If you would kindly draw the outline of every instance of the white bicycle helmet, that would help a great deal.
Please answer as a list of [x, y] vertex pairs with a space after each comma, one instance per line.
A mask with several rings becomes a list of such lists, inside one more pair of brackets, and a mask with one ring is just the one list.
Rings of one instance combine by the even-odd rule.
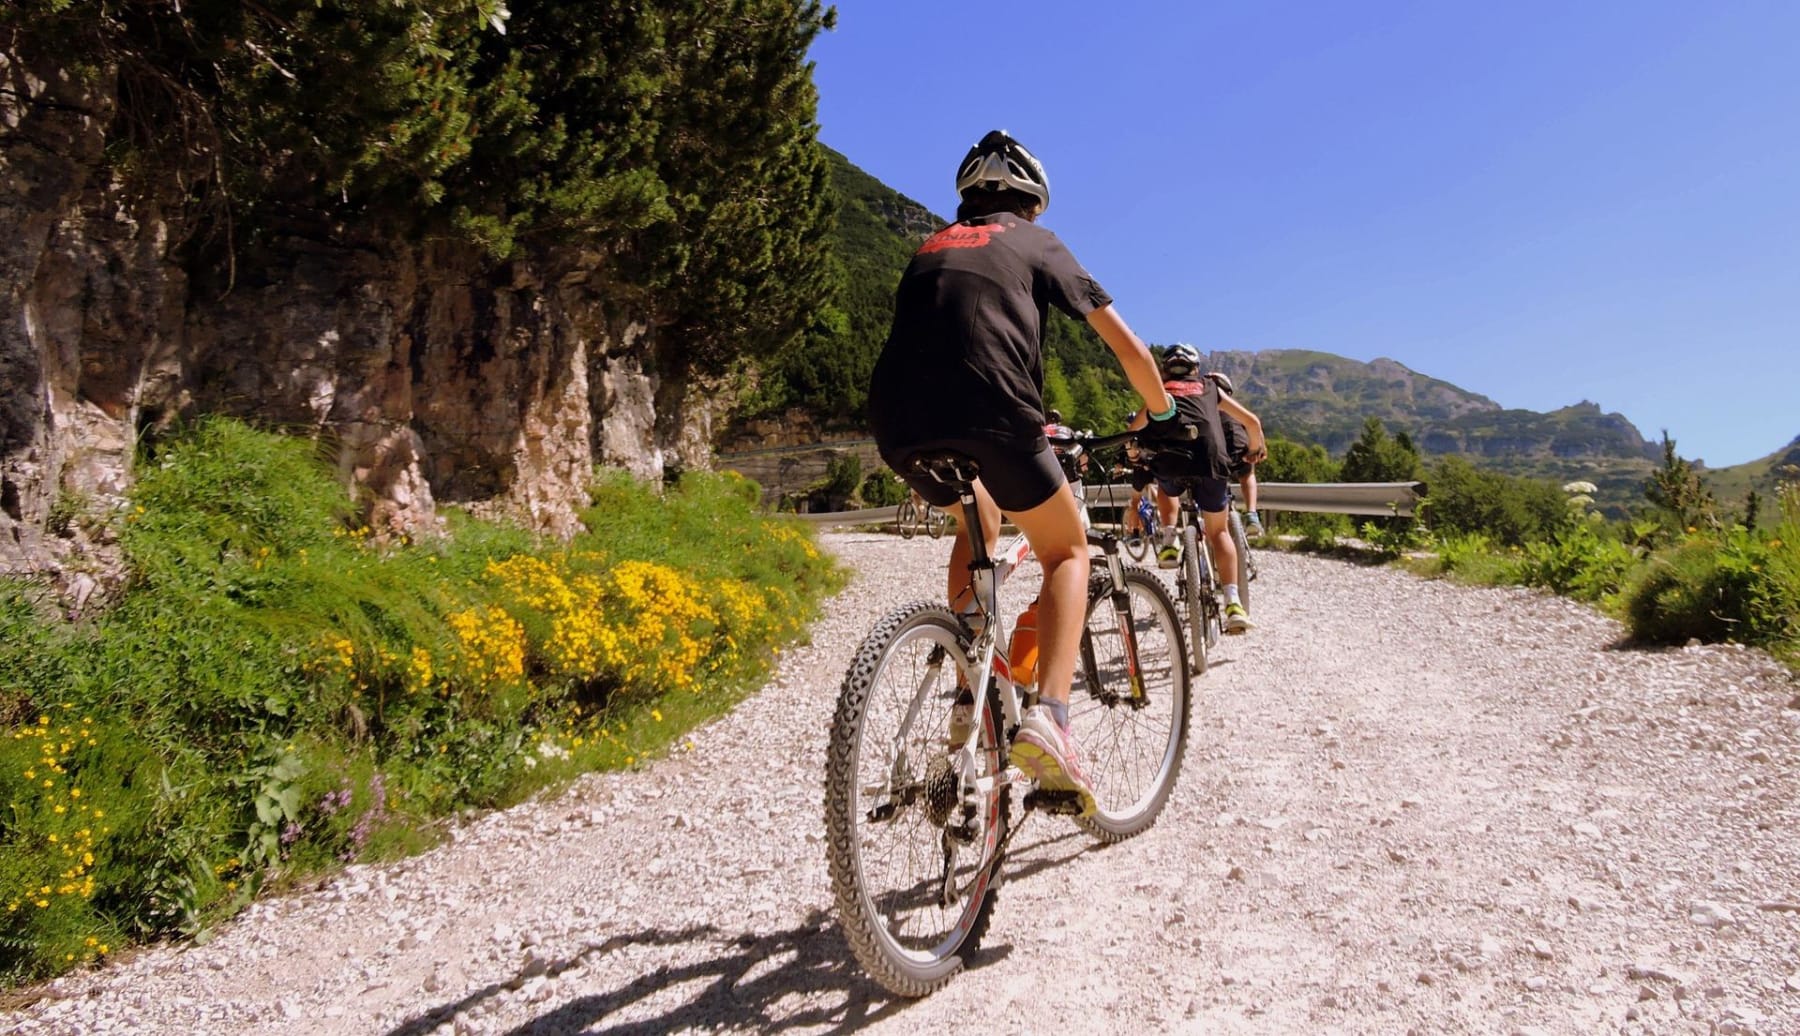
[[1226, 395], [1234, 395], [1235, 391], [1234, 384], [1228, 375], [1221, 372], [1211, 372], [1206, 376], [1215, 382]]
[[1199, 357], [1197, 350], [1191, 345], [1184, 343], [1176, 343], [1165, 351], [1161, 359], [1161, 370], [1166, 377], [1186, 377], [1191, 375], [1198, 369]]
[[1049, 189], [1047, 176], [1040, 162], [1021, 144], [1003, 130], [992, 130], [970, 149], [958, 167], [956, 187], [960, 197], [975, 189], [1019, 191], [1038, 199], [1040, 213], [1049, 206]]

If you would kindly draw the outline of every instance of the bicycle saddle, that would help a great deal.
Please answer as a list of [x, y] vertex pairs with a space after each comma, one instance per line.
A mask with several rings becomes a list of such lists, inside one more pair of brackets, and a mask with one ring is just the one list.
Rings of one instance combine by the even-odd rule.
[[950, 450], [926, 450], [912, 456], [905, 462], [910, 474], [922, 475], [942, 484], [958, 487], [973, 482], [979, 475], [979, 465], [972, 457]]

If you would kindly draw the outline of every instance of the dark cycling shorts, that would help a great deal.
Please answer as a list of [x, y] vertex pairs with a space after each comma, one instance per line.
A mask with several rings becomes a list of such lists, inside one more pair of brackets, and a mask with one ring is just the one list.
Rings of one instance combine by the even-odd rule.
[[1229, 486], [1225, 479], [1199, 476], [1181, 476], [1177, 477], [1157, 477], [1157, 483], [1162, 492], [1177, 497], [1191, 487], [1198, 507], [1203, 512], [1218, 513], [1226, 511], [1229, 505]]
[[956, 491], [950, 486], [908, 471], [906, 461], [914, 455], [925, 452], [951, 450], [973, 458], [979, 465], [979, 480], [1003, 512], [1016, 514], [1036, 507], [1048, 501], [1067, 481], [1056, 456], [1047, 445], [1035, 452], [1005, 447], [988, 440], [972, 439], [945, 439], [910, 445], [882, 455], [882, 460], [928, 502], [939, 509], [951, 509], [957, 502]]
[[1155, 476], [1146, 468], [1137, 467], [1129, 469], [1126, 476], [1128, 483], [1132, 486], [1133, 490], [1141, 494], [1148, 485], [1155, 481]]

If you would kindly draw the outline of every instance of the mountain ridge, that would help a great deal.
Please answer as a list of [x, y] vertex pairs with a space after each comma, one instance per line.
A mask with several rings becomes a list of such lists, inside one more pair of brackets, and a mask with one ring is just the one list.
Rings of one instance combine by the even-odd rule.
[[[1661, 449], [1624, 416], [1587, 399], [1547, 412], [1505, 407], [1488, 396], [1422, 372], [1386, 356], [1363, 362], [1321, 349], [1223, 349], [1206, 352], [1206, 367], [1231, 375], [1243, 400], [1263, 417], [1271, 435], [1322, 446], [1339, 457], [1358, 436], [1366, 417], [1379, 417], [1394, 433], [1406, 432], [1427, 456], [1457, 455], [1510, 475], [1596, 482], [1602, 503], [1621, 505], [1640, 500], [1643, 482], [1660, 461]], [[807, 412], [816, 424], [852, 433], [866, 429], [861, 411], [868, 376], [892, 316], [892, 290], [917, 244], [946, 220], [918, 201], [893, 190], [844, 155], [826, 147], [838, 200], [837, 259], [847, 275], [840, 302], [843, 330], [812, 342], [811, 352], [794, 357], [786, 368], [799, 390], [769, 395]], [[1108, 428], [1118, 422], [1119, 401], [1131, 397], [1107, 349], [1089, 329], [1058, 318], [1047, 331], [1047, 398], [1062, 386], [1064, 415], [1083, 425]]]

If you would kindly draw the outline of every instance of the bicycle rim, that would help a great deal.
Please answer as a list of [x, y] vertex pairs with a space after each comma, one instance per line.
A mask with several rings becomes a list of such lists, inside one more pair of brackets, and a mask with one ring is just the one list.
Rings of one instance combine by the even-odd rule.
[[[957, 670], [969, 647], [960, 620], [939, 605], [918, 602], [887, 615], [861, 645], [844, 680], [833, 727], [827, 769], [826, 803], [829, 865], [839, 917], [856, 958], [876, 981], [897, 996], [922, 997], [951, 980], [977, 946], [992, 915], [999, 858], [1008, 819], [1006, 789], [998, 788], [964, 810], [947, 747], [950, 711], [957, 694]], [[978, 712], [983, 727], [979, 756], [984, 776], [1002, 769], [991, 707]]]
[[1183, 549], [1183, 581], [1185, 585], [1183, 601], [1189, 626], [1188, 637], [1191, 643], [1193, 663], [1196, 674], [1204, 674], [1209, 668], [1208, 649], [1214, 641], [1208, 634], [1210, 619], [1212, 592], [1210, 582], [1203, 572], [1204, 562], [1200, 554], [1201, 543], [1191, 524], [1182, 529]]
[[1144, 694], [1140, 699], [1132, 691], [1125, 640], [1112, 599], [1111, 577], [1102, 575], [1091, 580], [1079, 661], [1070, 700], [1070, 723], [1099, 803], [1096, 814], [1076, 820], [1085, 831], [1110, 843], [1138, 834], [1152, 826], [1166, 803], [1178, 776], [1187, 738], [1190, 709], [1190, 682], [1179, 617], [1162, 581], [1147, 569], [1127, 568], [1125, 583]]
[[1230, 508], [1228, 517], [1230, 533], [1237, 551], [1238, 559], [1238, 587], [1239, 601], [1247, 611], [1250, 606], [1250, 584], [1255, 577], [1248, 540], [1241, 517], [1235, 508]]

